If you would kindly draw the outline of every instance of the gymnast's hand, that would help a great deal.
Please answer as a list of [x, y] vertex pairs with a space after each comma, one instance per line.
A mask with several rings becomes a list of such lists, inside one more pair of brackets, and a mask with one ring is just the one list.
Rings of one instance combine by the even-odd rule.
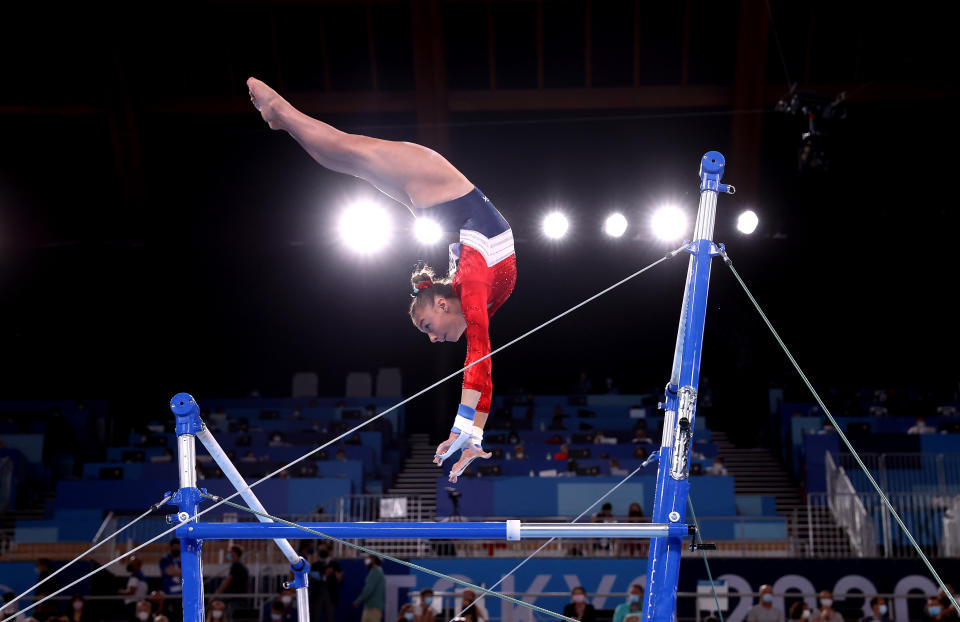
[[255, 78], [251, 77], [247, 79], [247, 84], [251, 101], [260, 113], [264, 121], [266, 121], [271, 129], [282, 129], [281, 114], [285, 108], [290, 108], [290, 104], [271, 88], [263, 82]]
[[433, 463], [441, 466], [444, 460], [443, 456], [449, 452], [453, 444], [458, 440], [460, 435], [451, 431], [449, 438], [437, 446]]

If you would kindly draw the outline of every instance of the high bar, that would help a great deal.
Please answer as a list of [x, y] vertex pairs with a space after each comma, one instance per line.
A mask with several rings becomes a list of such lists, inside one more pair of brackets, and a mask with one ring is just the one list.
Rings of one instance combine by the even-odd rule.
[[[621, 538], [686, 537], [694, 534], [694, 526], [681, 523], [614, 523], [584, 524], [562, 523], [522, 523], [518, 519], [499, 522], [401, 522], [301, 523], [303, 527], [340, 539], [475, 539], [516, 541], [521, 539], [566, 538]], [[279, 523], [251, 523], [186, 523], [177, 529], [177, 536], [198, 539], [257, 539], [304, 538], [306, 532], [299, 528]]]

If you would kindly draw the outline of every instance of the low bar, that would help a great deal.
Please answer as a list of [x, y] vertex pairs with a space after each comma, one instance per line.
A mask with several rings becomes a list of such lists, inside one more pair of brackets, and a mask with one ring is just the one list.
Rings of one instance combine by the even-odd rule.
[[[505, 539], [509, 541], [555, 537], [566, 538], [623, 538], [686, 537], [692, 534], [692, 527], [681, 523], [664, 524], [612, 523], [588, 524], [552, 523], [536, 523], [524, 524], [516, 520], [501, 522], [379, 522], [339, 523], [302, 523], [301, 526], [338, 539]], [[251, 523], [190, 523], [182, 525], [177, 531], [178, 536], [203, 540], [212, 539], [256, 539], [303, 538], [306, 531], [280, 523]]]

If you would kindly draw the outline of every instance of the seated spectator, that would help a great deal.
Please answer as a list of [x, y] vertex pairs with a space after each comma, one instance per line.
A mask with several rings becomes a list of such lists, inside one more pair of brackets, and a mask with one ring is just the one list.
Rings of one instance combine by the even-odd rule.
[[620, 467], [618, 460], [615, 458], [609, 460], [610, 467], [610, 471], [611, 475], [618, 476], [625, 476], [630, 472], [626, 469]]
[[487, 608], [483, 606], [483, 601], [476, 602], [477, 596], [473, 590], [463, 590], [463, 599], [460, 604], [460, 609], [462, 609], [471, 603], [477, 602], [465, 613], [469, 615], [471, 611], [476, 611], [476, 622], [490, 622], [490, 615], [487, 611]]
[[597, 430], [593, 438], [593, 444], [616, 444], [617, 441], [615, 437], [609, 437], [604, 434], [603, 430]]
[[826, 435], [833, 434], [837, 431], [834, 428], [833, 424], [828, 421], [823, 423], [823, 427], [816, 433], [819, 435]]
[[923, 609], [925, 620], [939, 620], [941, 615], [944, 613], [944, 609], [941, 604], [939, 599], [932, 595], [927, 601]]
[[263, 622], [296, 622], [298, 618], [295, 597], [295, 590], [291, 588], [281, 590], [280, 594], [272, 599], [265, 605], [263, 613]]
[[871, 615], [864, 616], [861, 620], [861, 622], [890, 622], [890, 618], [888, 614], [888, 607], [884, 598], [876, 596], [870, 599]]
[[634, 448], [633, 457], [634, 459], [645, 460], [648, 456], [648, 452], [644, 446], [638, 446]]
[[257, 462], [257, 458], [254, 451], [249, 450], [241, 457], [240, 462], [251, 463]]
[[630, 588], [625, 602], [618, 605], [614, 611], [612, 622], [640, 622], [642, 614], [644, 587], [640, 584], [633, 584]]
[[145, 600], [138, 601], [135, 606], [135, 619], [141, 622], [145, 622], [152, 618], [152, 608], [150, 603]]
[[844, 622], [843, 618], [840, 613], [833, 609], [833, 600], [832, 593], [828, 590], [824, 590], [819, 593], [820, 608], [812, 613], [810, 618], [811, 622]]
[[609, 502], [605, 502], [601, 507], [601, 511], [594, 515], [593, 522], [601, 523], [615, 522], [615, 520], [612, 511], [612, 504]]
[[760, 603], [751, 608], [747, 613], [746, 618], [746, 622], [784, 622], [784, 615], [782, 610], [773, 606], [774, 597], [771, 585], [762, 585], [759, 591], [761, 595], [760, 599]]
[[207, 615], [206, 622], [227, 622], [228, 620], [226, 606], [224, 602], [218, 599], [212, 601], [207, 609]]
[[628, 515], [627, 522], [641, 522], [641, 519], [645, 516], [639, 503], [634, 502], [629, 505], [628, 511]]
[[578, 380], [574, 387], [574, 392], [578, 394], [589, 394], [592, 390], [592, 383], [587, 372], [585, 371], [580, 372]]
[[292, 616], [287, 616], [286, 613], [284, 604], [278, 600], [272, 600], [268, 607], [268, 614], [265, 618], [265, 622], [284, 622], [285, 620], [288, 622], [292, 622], [296, 620], [296, 616], [295, 609]]
[[161, 456], [155, 456], [151, 457], [151, 463], [169, 463], [173, 462], [174, 456], [173, 451], [169, 448], [165, 448]]
[[513, 459], [518, 460], [527, 460], [528, 458], [525, 453], [524, 446], [519, 444], [514, 447], [513, 452]]
[[594, 606], [587, 602], [585, 588], [578, 586], [571, 591], [571, 602], [566, 605], [563, 611], [564, 616], [578, 620], [582, 622], [596, 622], [596, 612]]
[[615, 385], [612, 377], [607, 377], [605, 380], [605, 388], [604, 392], [608, 394], [619, 394], [619, 390]]
[[[941, 613], [937, 619], [941, 622], [956, 622], [958, 619], [958, 614], [946, 592], [942, 588], [938, 588], [937, 598], [941, 606]], [[946, 586], [954, 596], [956, 599], [956, 593], [950, 585], [946, 583]]]
[[558, 452], [553, 455], [553, 460], [565, 460], [569, 459], [569, 450], [567, 444], [562, 444]]
[[563, 444], [564, 442], [563, 438], [559, 434], [555, 434], [549, 438], [544, 442], [547, 444]]
[[713, 464], [706, 469], [706, 473], [709, 475], [720, 476], [724, 476], [728, 474], [727, 469], [724, 464], [723, 458], [717, 456], [714, 460]]
[[287, 445], [281, 432], [275, 430], [271, 435], [269, 439], [268, 446], [283, 446]]
[[638, 443], [651, 444], [654, 442], [647, 435], [645, 429], [641, 428], [636, 428], [634, 437], [631, 439], [631, 443]]
[[915, 425], [911, 427], [907, 430], [907, 434], [913, 435], [934, 434], [936, 431], [934, 427], [926, 425], [924, 416], [920, 416], [916, 418]]
[[344, 444], [357, 445], [362, 445], [362, 440], [358, 433], [354, 433]]
[[398, 612], [398, 616], [395, 622], [412, 622], [415, 618], [415, 610], [413, 604], [409, 603], [405, 603]]
[[565, 430], [567, 429], [563, 423], [562, 415], [554, 414], [550, 425], [547, 429], [554, 430]]
[[811, 616], [811, 611], [809, 607], [805, 602], [801, 600], [794, 603], [789, 610], [788, 620], [791, 622], [798, 622], [808, 620]]
[[508, 438], [508, 444], [515, 445], [516, 445], [520, 444], [520, 440], [516, 432], [511, 432]]
[[338, 461], [343, 462], [347, 460], [347, 458], [344, 450], [342, 449], [337, 449], [335, 456], [335, 460]]
[[433, 606], [434, 602], [434, 594], [432, 590], [428, 588], [420, 591], [420, 605], [415, 611], [415, 622], [434, 622], [436, 615], [436, 611]]

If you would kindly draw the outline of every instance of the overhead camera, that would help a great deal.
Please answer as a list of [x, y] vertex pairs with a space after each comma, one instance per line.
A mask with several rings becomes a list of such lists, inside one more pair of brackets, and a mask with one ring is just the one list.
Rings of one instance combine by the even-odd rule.
[[805, 127], [801, 134], [801, 144], [798, 150], [798, 172], [803, 173], [810, 170], [827, 171], [831, 164], [830, 148], [831, 144], [831, 131], [833, 124], [846, 118], [846, 93], [842, 92], [834, 98], [820, 93], [798, 91], [795, 83], [787, 96], [776, 103], [775, 110], [803, 120]]

